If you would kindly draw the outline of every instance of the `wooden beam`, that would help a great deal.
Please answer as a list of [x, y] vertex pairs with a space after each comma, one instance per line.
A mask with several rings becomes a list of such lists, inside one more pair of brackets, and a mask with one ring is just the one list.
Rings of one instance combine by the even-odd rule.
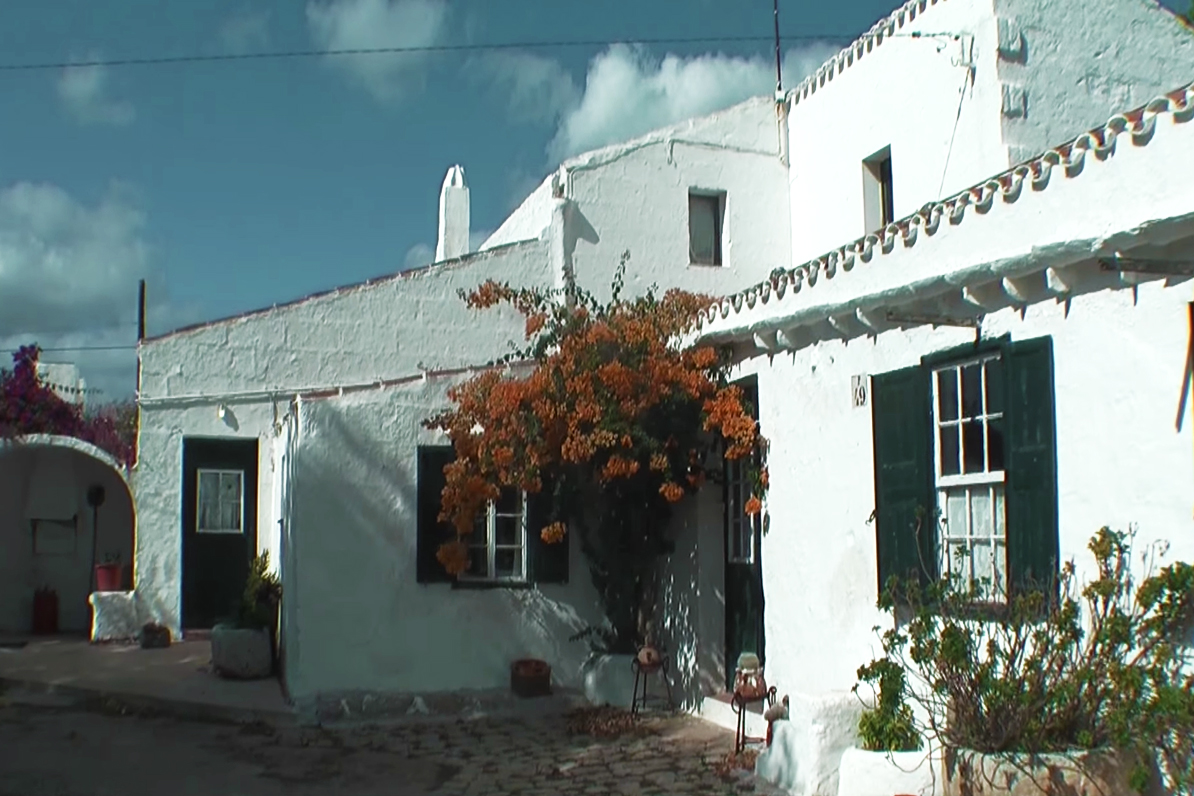
[[961, 294], [963, 301], [985, 311], [997, 309], [1006, 304], [1006, 296], [1000, 284], [996, 283], [981, 284], [963, 287]]

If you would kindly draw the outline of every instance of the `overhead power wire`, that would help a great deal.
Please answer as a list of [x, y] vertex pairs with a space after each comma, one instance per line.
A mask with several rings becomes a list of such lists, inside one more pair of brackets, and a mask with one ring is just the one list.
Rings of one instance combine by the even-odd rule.
[[[337, 49], [315, 49], [248, 53], [198, 54], [175, 56], [22, 63], [0, 63], [0, 72], [30, 71], [98, 67], [115, 67], [212, 62], [290, 59], [338, 56], [359, 56], [420, 53], [432, 53], [529, 49], [596, 47], [615, 45], [651, 45], [771, 42], [773, 36], [713, 36], [607, 40], [566, 40], [527, 42], [430, 45], [426, 46]], [[822, 34], [818, 35], [791, 35], [782, 37], [789, 41], [820, 41], [853, 40], [854, 34]]]

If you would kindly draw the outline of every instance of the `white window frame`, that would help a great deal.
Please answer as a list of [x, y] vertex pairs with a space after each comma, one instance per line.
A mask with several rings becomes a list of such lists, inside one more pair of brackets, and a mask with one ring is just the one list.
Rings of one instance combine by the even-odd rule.
[[[1007, 597], [1008, 553], [1006, 511], [1006, 470], [990, 470], [990, 422], [1005, 420], [1006, 411], [990, 412], [987, 401], [987, 367], [981, 368], [979, 391], [981, 403], [979, 414], [966, 417], [962, 389], [962, 372], [965, 367], [1003, 359], [999, 352], [992, 352], [940, 364], [931, 369], [933, 456], [938, 525], [938, 561], [942, 574], [964, 578], [963, 586], [972, 586], [983, 577], [989, 576], [992, 580], [983, 598], [983, 602], [1004, 603]], [[983, 472], [965, 473], [965, 459], [964, 422], [981, 419], [983, 426]], [[947, 427], [956, 427], [958, 438], [958, 474], [944, 475], [942, 464], [941, 430]], [[955, 375], [957, 418], [944, 421], [940, 416], [941, 403], [939, 374], [952, 371]], [[973, 495], [983, 488], [987, 489], [991, 515], [989, 521], [990, 534], [975, 535], [972, 503]], [[966, 527], [959, 533], [948, 525], [948, 495], [966, 489]], [[992, 552], [990, 572], [976, 575], [973, 543], [977, 541], [989, 544]], [[961, 542], [970, 555], [961, 569], [951, 558], [951, 546]], [[994, 557], [1002, 542], [1002, 583], [995, 577], [999, 570]], [[1002, 507], [1003, 517], [997, 517], [997, 506]], [[1004, 447], [1005, 465], [1007, 452]]]
[[[726, 263], [726, 219], [727, 195], [725, 191], [709, 190], [690, 188], [688, 192], [687, 229], [688, 265], [715, 268], [724, 267]], [[711, 205], [714, 213], [713, 226], [713, 248], [710, 261], [699, 260], [694, 257], [693, 244], [692, 207], [693, 199]]]
[[[521, 584], [529, 582], [528, 569], [528, 496], [525, 491], [519, 490], [519, 506], [518, 513], [498, 513], [496, 501], [489, 501], [484, 515], [478, 518], [478, 526], [483, 520], [484, 530], [484, 542], [478, 542], [480, 527], [475, 528], [467, 544], [470, 551], [485, 546], [487, 555], [487, 572], [482, 576], [465, 571], [457, 577], [462, 581], [492, 583], [516, 583]], [[497, 553], [499, 549], [504, 550], [518, 549], [521, 575], [495, 575]], [[501, 517], [518, 517], [518, 527], [517, 544], [497, 544], [496, 537], [497, 519]]]
[[[197, 468], [196, 479], [195, 530], [197, 534], [241, 535], [245, 534], [245, 498], [246, 472], [242, 469]], [[203, 499], [202, 484], [203, 476], [213, 474], [222, 477], [228, 475], [236, 476], [240, 479], [239, 520], [239, 529], [204, 528], [202, 524], [202, 515]], [[219, 506], [219, 493], [217, 489], [217, 506]]]

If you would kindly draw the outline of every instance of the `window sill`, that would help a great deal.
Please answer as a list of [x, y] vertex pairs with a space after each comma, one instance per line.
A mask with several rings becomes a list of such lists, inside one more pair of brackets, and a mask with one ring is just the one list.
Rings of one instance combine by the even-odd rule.
[[690, 260], [689, 267], [696, 268], [720, 268], [724, 267], [724, 263], [706, 262], [691, 262]]
[[523, 590], [532, 588], [534, 584], [528, 581], [470, 580], [453, 580], [451, 586], [453, 590]]

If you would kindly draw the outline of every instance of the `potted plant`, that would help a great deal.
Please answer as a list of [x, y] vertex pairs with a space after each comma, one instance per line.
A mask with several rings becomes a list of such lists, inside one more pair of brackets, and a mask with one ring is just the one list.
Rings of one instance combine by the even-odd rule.
[[109, 552], [105, 554], [103, 563], [97, 564], [95, 568], [96, 582], [96, 591], [101, 592], [121, 591], [122, 577], [121, 557], [119, 553]]
[[852, 690], [856, 695], [864, 682], [872, 688], [873, 698], [863, 711], [858, 722], [859, 746], [845, 750], [841, 759], [838, 795], [843, 796], [890, 796], [896, 794], [927, 796], [934, 792], [934, 778], [929, 756], [923, 749], [925, 744], [908, 701], [907, 679], [903, 667], [885, 656], [859, 668], [857, 672], [858, 682]]
[[281, 584], [276, 575], [269, 572], [269, 560], [267, 551], [253, 559], [243, 594], [234, 616], [212, 628], [211, 639], [212, 665], [218, 675], [236, 679], [256, 679], [271, 676], [275, 667], [274, 643], [278, 611], [282, 592]]
[[544, 661], [536, 659], [521, 659], [513, 662], [511, 669], [511, 689], [516, 695], [525, 698], [551, 695], [551, 666]]
[[947, 579], [928, 584], [891, 582], [879, 605], [908, 619], [882, 634], [884, 657], [919, 682], [907, 691], [924, 712], [924, 734], [940, 742], [945, 796], [1021, 796], [1063, 792], [1077, 796], [1148, 793], [1161, 783], [1174, 792], [1187, 792], [1194, 783], [1194, 658], [1189, 644], [1194, 605], [1194, 567], [1182, 561], [1156, 569], [1157, 547], [1140, 559], [1148, 569], [1138, 585], [1133, 573], [1130, 535], [1103, 527], [1087, 545], [1096, 562], [1092, 578], [1078, 590], [1072, 560], [1044, 586], [1022, 581], [1002, 603], [982, 605], [976, 601], [986, 589], [980, 584], [966, 588]]

